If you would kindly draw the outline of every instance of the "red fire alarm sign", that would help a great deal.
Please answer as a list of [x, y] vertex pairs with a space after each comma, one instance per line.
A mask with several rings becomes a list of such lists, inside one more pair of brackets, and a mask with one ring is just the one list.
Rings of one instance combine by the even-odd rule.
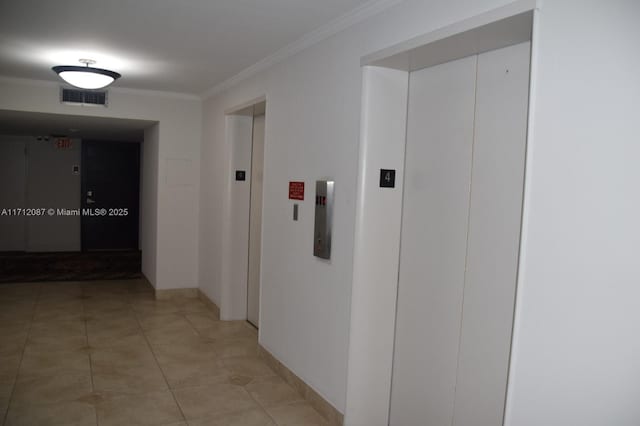
[[304, 200], [304, 182], [289, 181], [289, 199], [296, 200]]

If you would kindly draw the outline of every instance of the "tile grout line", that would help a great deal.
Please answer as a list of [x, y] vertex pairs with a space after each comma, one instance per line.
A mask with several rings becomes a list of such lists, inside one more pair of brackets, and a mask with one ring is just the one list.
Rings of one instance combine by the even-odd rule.
[[246, 388], [246, 386], [251, 383], [250, 381], [248, 384], [241, 387], [243, 388], [243, 389], [250, 397], [264, 412], [271, 420], [275, 426], [279, 426], [278, 422], [276, 420], [269, 412], [266, 407], [257, 400]]
[[[256, 404], [267, 416], [273, 423], [274, 426], [279, 426], [279, 424], [275, 418], [271, 415], [267, 409], [267, 406], [261, 403], [247, 390], [247, 386], [254, 382], [255, 376], [250, 382], [244, 385], [240, 386], [243, 390]], [[287, 405], [294, 404], [299, 402], [304, 401], [304, 396], [296, 389], [292, 387], [285, 381], [282, 381], [286, 384], [291, 387], [294, 392], [301, 397], [301, 401], [295, 401], [287, 403], [281, 405]], [[274, 369], [269, 365], [265, 363], [269, 369], [274, 373], [274, 377], [280, 377]], [[253, 331], [254, 329], [253, 325], [249, 325]], [[258, 344], [256, 336], [256, 347]], [[233, 338], [232, 336], [228, 338]], [[257, 354], [255, 355], [259, 358]], [[257, 352], [257, 346], [256, 349]]]
[[[177, 399], [162, 367], [158, 360], [156, 355], [151, 344], [148, 339], [144, 329], [142, 327], [138, 314], [129, 302], [130, 307], [134, 314], [136, 321], [146, 343], [164, 379], [168, 389], [171, 394], [174, 401], [183, 419], [188, 425], [188, 421]], [[181, 316], [184, 316], [183, 313], [180, 313]]]
[[[255, 378], [252, 378], [251, 382], [240, 386], [245, 393], [256, 403], [257, 407], [263, 411], [272, 422], [274, 426], [279, 426], [279, 424], [273, 416], [269, 412], [266, 406], [260, 403], [245, 387], [252, 383]], [[232, 339], [234, 336], [229, 336], [219, 339], [213, 339], [205, 337], [186, 316], [185, 312], [183, 315], [187, 321], [200, 337], [206, 340], [211, 341], [222, 340], [226, 338]], [[301, 402], [306, 402], [303, 394], [302, 394], [288, 383], [284, 381], [287, 385], [291, 387], [295, 393], [301, 397], [301, 401], [292, 401], [278, 405], [292, 405]], [[274, 377], [280, 377], [274, 369], [270, 365], [266, 364], [269, 369], [273, 372]], [[257, 329], [255, 327], [247, 322], [244, 324], [253, 331]], [[311, 408], [318, 413], [323, 420], [327, 420], [313, 407]], [[241, 413], [242, 411], [230, 412], [227, 414]], [[258, 344], [256, 335], [256, 345]], [[257, 355], [256, 353], [256, 358], [261, 358]], [[217, 321], [223, 321], [218, 319]]]
[[[87, 299], [84, 298], [85, 294], [85, 288], [84, 283], [81, 287], [81, 296], [83, 313], [83, 317], [85, 328], [85, 333], [87, 349], [87, 354], [89, 362], [89, 368], [91, 387], [91, 394], [95, 396], [95, 389], [93, 373], [91, 347], [89, 343], [88, 322], [88, 318], [85, 304]], [[96, 426], [99, 425], [97, 404], [93, 405], [96, 423]]]
[[[174, 392], [174, 388], [169, 384], [162, 368], [156, 357], [153, 347], [148, 340], [139, 322], [137, 314], [136, 317], [137, 320], [148, 344], [164, 377], [178, 407], [183, 416], [186, 423], [189, 424], [189, 420], [182, 410], [182, 408], [178, 402]], [[201, 339], [212, 343], [215, 339], [211, 339], [203, 336], [199, 329], [188, 319], [187, 314], [194, 313], [196, 314], [201, 312], [178, 311], [173, 313], [178, 315], [185, 320]], [[273, 422], [274, 426], [278, 426], [278, 424], [275, 420], [259, 402], [246, 390], [245, 385], [239, 387], [256, 403], [256, 405], [266, 414], [269, 419]], [[243, 411], [234, 411], [226, 413], [229, 414], [242, 413]], [[217, 361], [220, 361], [219, 357], [217, 354], [215, 357]], [[212, 310], [207, 308], [207, 314]], [[191, 420], [197, 420], [196, 418]]]
[[275, 375], [272, 377], [276, 377], [283, 381], [283, 383], [290, 387], [300, 398], [300, 400], [279, 403], [277, 404], [265, 405], [259, 402], [246, 388], [249, 384], [253, 383], [253, 380], [245, 385], [241, 386], [243, 389], [265, 413], [272, 421], [274, 424], [274, 426], [280, 426], [276, 419], [269, 413], [268, 408], [270, 407], [289, 406], [296, 405], [301, 403], [306, 404], [316, 412], [328, 426], [332, 423], [322, 415], [304, 396], [304, 395], [292, 386], [285, 380], [281, 378], [273, 368], [267, 364], [267, 365]]
[[[209, 341], [210, 339], [205, 338], [195, 326], [188, 318], [187, 315], [191, 312], [185, 311], [179, 313], [180, 315], [189, 325], [196, 333], [198, 337], [204, 340]], [[174, 393], [174, 389], [168, 384], [177, 406], [178, 406], [185, 419], [185, 421], [189, 426], [189, 421], [184, 414], [180, 405], [177, 400], [177, 398]], [[214, 349], [215, 357], [219, 364], [219, 358], [217, 354], [217, 350]], [[206, 310], [209, 310], [208, 306]], [[155, 358], [155, 352], [154, 355]], [[153, 348], [152, 351], [153, 353]], [[161, 368], [162, 371], [162, 367]]]
[[[265, 406], [260, 403], [246, 388], [248, 384], [252, 383], [254, 378], [252, 378], [252, 381], [244, 385], [239, 386], [249, 397], [250, 399], [254, 401], [257, 407], [262, 410], [273, 423], [274, 426], [278, 426], [279, 425], [275, 418], [270, 415]], [[213, 339], [205, 337], [195, 325], [187, 317], [188, 312], [186, 312], [181, 314], [184, 318], [196, 332], [199, 337], [207, 341], [213, 342], [221, 339]], [[231, 411], [224, 414], [229, 414], [229, 415], [242, 413], [244, 410], [238, 411]], [[221, 361], [220, 357], [216, 354], [216, 360]], [[269, 367], [273, 371], [276, 378], [278, 374]], [[233, 336], [229, 336], [226, 338], [233, 338]], [[198, 311], [193, 313], [199, 313]], [[257, 337], [256, 339], [256, 345], [257, 343]], [[217, 350], [214, 352], [217, 353]], [[210, 310], [208, 307], [208, 311]]]
[[[156, 312], [155, 309], [164, 310], [162, 306], [155, 306], [153, 311], [147, 312], [146, 307], [141, 305], [140, 307], [136, 304], [138, 299], [135, 294], [129, 291], [122, 294], [118, 293], [118, 298], [122, 297], [126, 310], [132, 314], [135, 321], [132, 325], [141, 334], [155, 361], [165, 382], [166, 390], [170, 391], [174, 402], [181, 415], [181, 419], [173, 420], [176, 422], [183, 422], [189, 425], [194, 419], [187, 419], [184, 411], [177, 399], [177, 394], [181, 390], [180, 386], [174, 388], [168, 380], [168, 375], [171, 375], [171, 371], [165, 368], [160, 364], [158, 356], [162, 355], [161, 351], [155, 353], [156, 347], [151, 342], [152, 336], [156, 342], [153, 332], [150, 338], [145, 331], [153, 331], [153, 327], [149, 330], [145, 330], [142, 326], [142, 321], [145, 320], [146, 314], [152, 315]], [[33, 292], [29, 294], [32, 304], [24, 313], [27, 317], [21, 320], [24, 321], [24, 327], [21, 332], [25, 336], [22, 345], [22, 352], [19, 352], [21, 346], [17, 346], [18, 351], [14, 352], [16, 362], [19, 354], [20, 356], [15, 377], [7, 406], [7, 411], [0, 420], [0, 424], [7, 425], [9, 421], [9, 411], [12, 405], [15, 411], [16, 403], [20, 401], [16, 398], [16, 391], [22, 365], [26, 356], [26, 348], [29, 344], [35, 323], [35, 318], [41, 315], [44, 304], [48, 303], [48, 293], [46, 287], [40, 285], [34, 287]], [[89, 364], [91, 393], [95, 398], [93, 402], [96, 426], [99, 424], [98, 413], [97, 407], [103, 401], [100, 401], [100, 395], [96, 394], [96, 380], [94, 380], [93, 361], [93, 349], [89, 343], [94, 340], [89, 339], [88, 325], [91, 320], [100, 320], [100, 315], [94, 318], [87, 315], [93, 311], [90, 309], [93, 305], [89, 303], [89, 294], [93, 294], [92, 289], [88, 284], [80, 283], [80, 295], [81, 301], [80, 306], [76, 306], [73, 312], [78, 312], [82, 313], [82, 319], [85, 332], [85, 342]], [[194, 330], [200, 341], [213, 341], [218, 340], [206, 337], [200, 332], [201, 327], [196, 327], [198, 317], [193, 317], [193, 321], [188, 318], [189, 314], [193, 314], [212, 313], [211, 309], [207, 307], [204, 311], [197, 309], [191, 305], [183, 305], [178, 301], [174, 303], [170, 303], [167, 307], [173, 309], [172, 313], [179, 319], [186, 321], [190, 329]], [[249, 396], [249, 400], [254, 402], [254, 409], [261, 410], [267, 420], [274, 426], [280, 425], [275, 418], [267, 411], [267, 407], [271, 407], [275, 404], [262, 404], [256, 399], [258, 394], [255, 396], [248, 390], [248, 386], [255, 381], [256, 377], [253, 377], [250, 383], [242, 384], [238, 383], [243, 390], [244, 394]], [[225, 357], [218, 349], [205, 358], [219, 361]], [[240, 333], [244, 339], [245, 336], [243, 327], [233, 328], [233, 334], [226, 336], [231, 339], [236, 337], [236, 333]], [[279, 377], [276, 370], [267, 364], [267, 367], [274, 377]], [[302, 394], [294, 387], [292, 387], [295, 393], [304, 400], [304, 394]], [[180, 340], [171, 338], [166, 342], [175, 346], [174, 340], [178, 341]], [[287, 401], [286, 405], [294, 404], [299, 401]], [[95, 298], [92, 300], [97, 302], [100, 295], [94, 294]], [[233, 357], [244, 357], [250, 355], [238, 355]], [[245, 323], [246, 327], [253, 330], [249, 324]], [[252, 340], [256, 341], [256, 337], [252, 335]], [[163, 339], [157, 342], [163, 345]], [[76, 311], [77, 307], [81, 307], [80, 311]], [[73, 297], [73, 294], [69, 294], [68, 297]], [[320, 414], [313, 406], [314, 411]], [[235, 410], [229, 414], [237, 413]], [[163, 325], [162, 321], [157, 325]], [[243, 348], [242, 353], [246, 351]], [[238, 414], [243, 411], [237, 411]], [[225, 371], [228, 369], [223, 367]], [[290, 384], [285, 381], [290, 387]], [[17, 406], [21, 407], [20, 403]]]
[[[26, 354], [26, 349], [32, 340], [36, 317], [40, 318], [39, 316], [44, 306], [50, 301], [57, 302], [71, 301], [71, 299], [77, 299], [77, 293], [62, 294], [63, 297], [50, 299], [48, 297], [47, 287], [41, 283], [35, 283], [31, 291], [26, 295], [22, 294], [14, 295], [11, 301], [15, 303], [25, 303], [25, 312], [18, 317], [18, 326], [17, 331], [25, 338], [21, 343], [18, 339], [16, 351], [8, 352], [17, 362], [14, 379], [10, 384], [7, 401], [6, 411], [0, 415], [0, 425], [8, 424], [10, 416], [9, 411], [17, 406], [21, 408], [20, 404], [16, 405], [16, 391], [22, 375], [22, 368]], [[78, 311], [77, 306], [70, 312], [75, 313], [81, 313], [85, 332], [85, 345], [89, 345], [88, 332], [87, 310], [86, 301], [80, 300], [79, 307], [82, 308]], [[89, 356], [90, 368], [90, 378], [92, 393], [95, 389], [93, 378], [93, 374], [91, 356]], [[70, 321], [64, 318], [54, 318], [49, 321], [44, 315], [41, 320], [43, 325], [53, 320], [54, 324], [61, 320]], [[84, 294], [87, 290], [82, 282], [80, 284], [80, 297], [82, 300]], [[96, 411], [96, 426], [98, 420]], [[11, 379], [11, 374], [6, 377]], [[69, 314], [69, 308], [65, 310]], [[57, 336], [54, 332], [53, 337]], [[31, 306], [27, 306], [30, 302]]]
[[[126, 304], [126, 309], [132, 313], [136, 321], [137, 325], [144, 337], [143, 331], [137, 317], [135, 309], [133, 308], [131, 299], [133, 295], [137, 295], [138, 293], [127, 288], [122, 294], [118, 293], [118, 299], [122, 298], [122, 301]], [[90, 355], [90, 366], [92, 378], [92, 387], [93, 385], [93, 365], [92, 358]], [[99, 425], [99, 420], [98, 411], [96, 407], [96, 425]], [[88, 328], [87, 330], [87, 343], [88, 341]]]
[[[281, 380], [294, 391], [297, 395], [302, 398], [298, 401], [291, 401], [287, 403], [273, 405], [273, 406], [282, 405], [290, 405], [305, 401], [304, 395], [279, 376], [277, 372], [269, 364], [265, 362], [268, 368], [274, 373], [274, 377], [277, 377]], [[278, 426], [280, 425], [267, 409], [266, 405], [260, 403], [246, 388], [246, 386], [252, 383], [253, 379], [252, 381], [242, 386], [243, 390], [248, 394], [273, 422], [274, 426]], [[256, 346], [258, 343], [256, 340]], [[321, 416], [323, 419], [325, 417]]]
[[17, 370], [15, 375], [13, 385], [10, 394], [9, 401], [7, 405], [6, 411], [3, 418], [3, 425], [5, 425], [7, 421], [9, 412], [14, 395], [18, 380], [20, 368], [21, 368], [29, 338], [35, 317], [36, 312], [40, 299], [42, 288], [41, 283], [38, 288], [36, 299], [32, 310], [26, 337], [24, 342], [19, 361]]
[[[202, 335], [200, 331], [195, 325], [186, 315], [190, 313], [188, 312], [184, 314], [184, 316], [185, 320], [189, 323], [191, 327], [195, 330], [199, 337], [208, 341], [211, 340], [216, 340], [214, 339], [210, 339]], [[193, 312], [196, 314], [202, 312]], [[218, 319], [214, 321], [221, 321]], [[209, 310], [208, 306], [207, 309]]]
[[[272, 361], [267, 361], [269, 358], [282, 366], [286, 370], [290, 372], [287, 367], [278, 360], [263, 347], [259, 345], [261, 353], [259, 357], [264, 360], [266, 364], [271, 370], [275, 372], [276, 377], [279, 377], [282, 381], [293, 389], [296, 393], [303, 398], [299, 401], [292, 401], [277, 405], [293, 405], [299, 403], [304, 403], [310, 406], [311, 409], [320, 416], [325, 423], [326, 426], [332, 426], [343, 425], [344, 421], [337, 423], [334, 420], [332, 416], [325, 416], [323, 412], [314, 405], [313, 400], [308, 397], [305, 392], [301, 392], [290, 380], [282, 375], [278, 369], [272, 367]], [[305, 382], [298, 378], [303, 383], [306, 388], [306, 391], [312, 390], [314, 392]], [[294, 373], [293, 377], [298, 377]], [[262, 354], [267, 354], [267, 357], [266, 357]]]

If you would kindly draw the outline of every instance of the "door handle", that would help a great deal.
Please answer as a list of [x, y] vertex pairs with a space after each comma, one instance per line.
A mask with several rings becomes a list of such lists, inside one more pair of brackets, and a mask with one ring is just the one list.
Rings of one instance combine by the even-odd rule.
[[94, 204], [95, 202], [95, 201], [89, 198], [87, 198], [86, 201], [87, 204]]

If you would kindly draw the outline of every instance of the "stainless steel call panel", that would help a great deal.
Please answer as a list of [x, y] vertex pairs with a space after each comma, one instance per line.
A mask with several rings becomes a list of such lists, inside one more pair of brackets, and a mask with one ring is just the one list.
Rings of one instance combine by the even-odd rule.
[[332, 215], [334, 200], [334, 181], [321, 180], [323, 181], [316, 181], [315, 214], [314, 239], [314, 256], [325, 259], [330, 259], [331, 246]]

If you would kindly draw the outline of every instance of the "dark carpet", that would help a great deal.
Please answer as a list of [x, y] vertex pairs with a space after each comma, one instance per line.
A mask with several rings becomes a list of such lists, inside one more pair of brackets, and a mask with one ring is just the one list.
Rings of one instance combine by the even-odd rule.
[[109, 251], [107, 252], [71, 252], [47, 253], [0, 252], [0, 283], [50, 281], [74, 281], [97, 280], [130, 279], [142, 277], [141, 270], [141, 251]]

